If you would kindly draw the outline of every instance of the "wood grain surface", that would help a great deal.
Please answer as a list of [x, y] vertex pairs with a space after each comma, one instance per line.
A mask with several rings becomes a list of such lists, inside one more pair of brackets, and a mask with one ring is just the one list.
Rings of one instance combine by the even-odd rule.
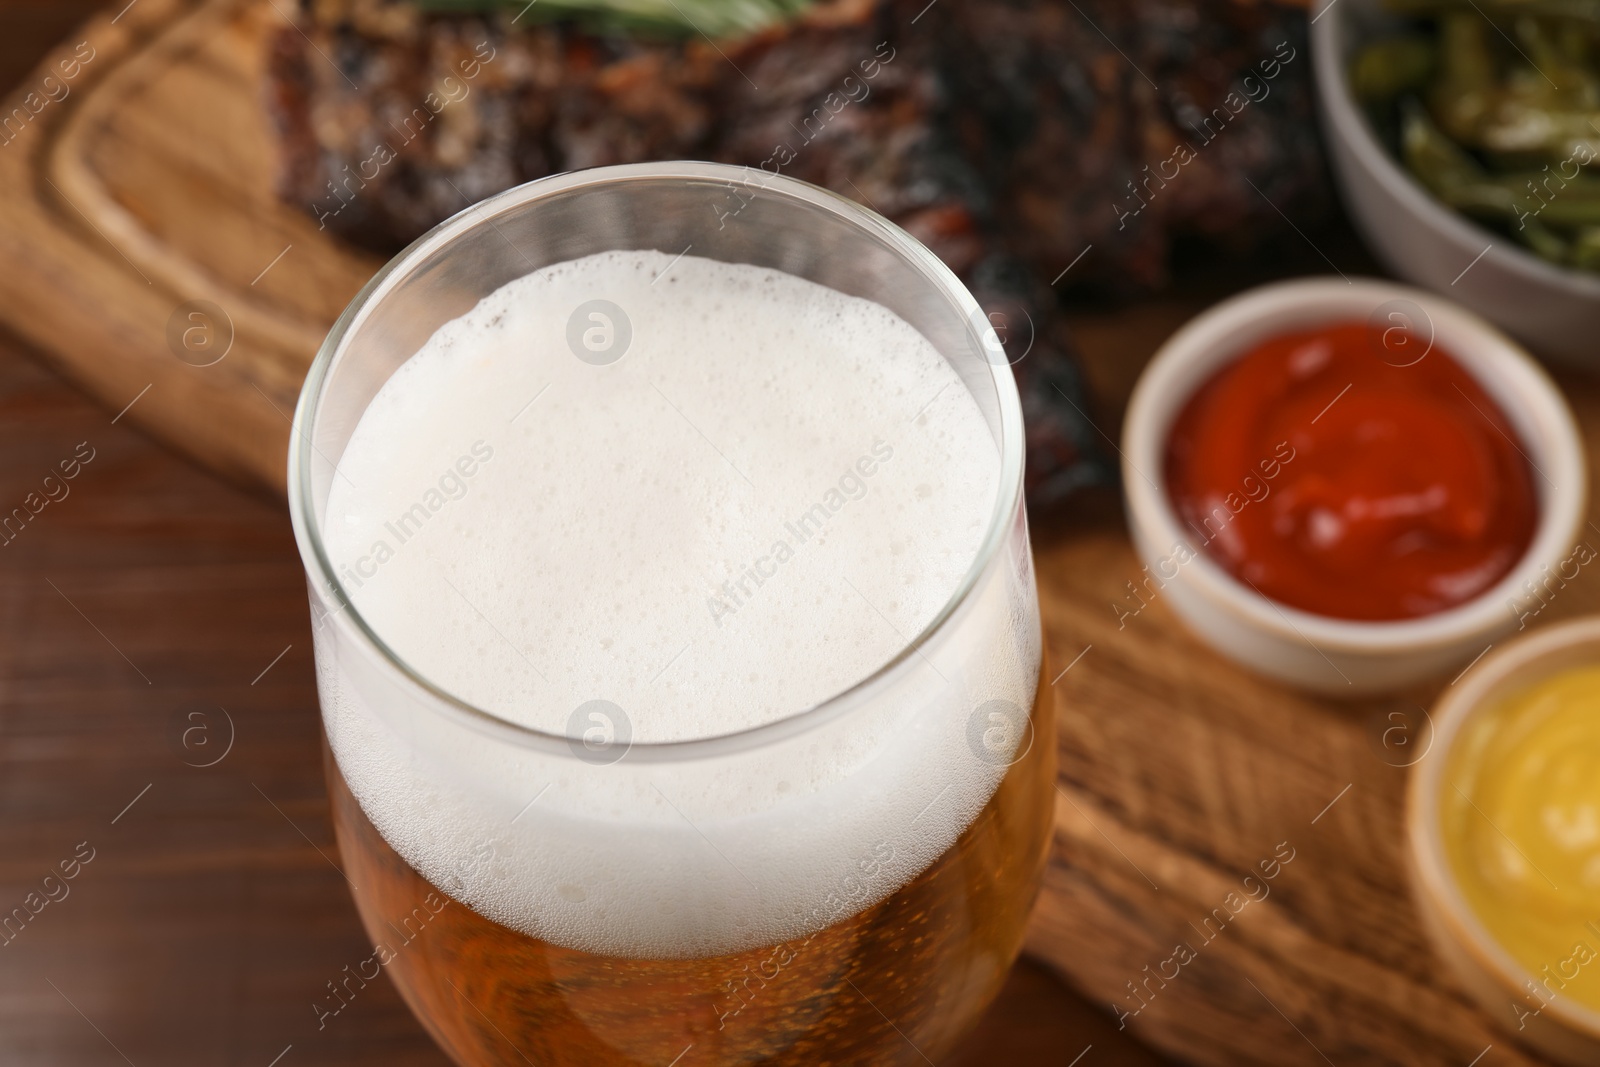
[[[122, 1062], [107, 1046], [125, 1043], [128, 1062], [267, 1063], [287, 1044], [296, 1062], [436, 1062], [386, 986], [334, 1033], [308, 1034], [304, 1001], [361, 948], [334, 862], [314, 757], [316, 732], [302, 586], [282, 509], [265, 494], [255, 501], [177, 464], [126, 432], [133, 422], [228, 475], [280, 490], [289, 407], [321, 330], [372, 269], [271, 197], [270, 144], [258, 98], [261, 35], [279, 16], [272, 0], [140, 0], [81, 31], [97, 52], [67, 101], [49, 105], [0, 158], [0, 319], [102, 400], [102, 411], [10, 360], [0, 364], [4, 493], [17, 498], [81, 440], [105, 443], [66, 501], [50, 507], [7, 549], [3, 692], [6, 826], [0, 888], [15, 896], [86, 838], [103, 856], [0, 957], [0, 1045], [28, 1063]], [[1066, 1064], [1091, 1044], [1084, 1066], [1137, 1056], [1128, 1033], [1188, 1062], [1208, 1064], [1538, 1064], [1471, 1005], [1423, 941], [1402, 874], [1400, 812], [1407, 764], [1428, 750], [1424, 709], [1448, 678], [1381, 700], [1341, 704], [1302, 696], [1223, 664], [1177, 624], [1159, 598], [1119, 626], [1126, 583], [1140, 576], [1113, 496], [1035, 522], [1036, 550], [1063, 742], [1055, 857], [1030, 935], [1030, 950], [1117, 1022], [1058, 995], [1039, 971], [1022, 969], [968, 1061]], [[1198, 307], [1260, 278], [1233, 275], [1133, 309], [1075, 315], [1108, 442], [1135, 376], [1157, 344]], [[221, 306], [235, 336], [225, 359], [201, 368], [176, 358], [166, 340], [173, 311], [195, 299]], [[200, 720], [216, 731], [221, 707], [235, 722], [237, 749], [214, 768], [185, 767], [184, 729]], [[1364, 263], [1346, 231], [1315, 231], [1304, 263], [1274, 265], [1268, 274]], [[1561, 377], [1597, 456], [1600, 388], [1569, 374]], [[1600, 607], [1592, 578], [1569, 585], [1534, 624]], [[1272, 864], [1269, 896], [1240, 908], [1245, 876]], [[1026, 1025], [1047, 1028], [1024, 1053]]]
[[[67, 37], [12, 94], [7, 112], [33, 95], [40, 109], [0, 150], [0, 264], [0, 317], [12, 330], [50, 355], [71, 376], [115, 412], [137, 400], [125, 418], [222, 473], [282, 490], [288, 423], [301, 379], [326, 328], [378, 264], [327, 239], [309, 218], [275, 201], [272, 149], [262, 97], [265, 32], [281, 22], [288, 0], [139, 0], [125, 6], [110, 3], [98, 18]], [[179, 358], [173, 338], [192, 325], [188, 312], [200, 301], [210, 303], [204, 327], [218, 356]], [[88, 52], [60, 103], [42, 93], [43, 79], [87, 45]]]

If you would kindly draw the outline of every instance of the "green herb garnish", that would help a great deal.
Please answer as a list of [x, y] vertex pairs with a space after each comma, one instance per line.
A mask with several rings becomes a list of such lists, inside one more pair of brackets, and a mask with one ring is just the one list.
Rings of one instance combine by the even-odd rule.
[[535, 0], [531, 5], [525, 0], [414, 0], [422, 10], [435, 13], [476, 13], [502, 9], [518, 12], [518, 25], [567, 19], [601, 31], [683, 37], [701, 34], [710, 37], [727, 37], [753, 32], [788, 20], [809, 6], [813, 0]]

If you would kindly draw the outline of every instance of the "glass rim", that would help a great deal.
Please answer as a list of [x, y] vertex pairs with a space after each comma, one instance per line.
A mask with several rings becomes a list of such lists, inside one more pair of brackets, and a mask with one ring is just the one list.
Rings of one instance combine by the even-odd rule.
[[[304, 567], [317, 595], [338, 606], [318, 622], [337, 626], [381, 667], [432, 696], [437, 708], [462, 726], [521, 747], [570, 754], [570, 737], [522, 725], [456, 697], [419, 672], [383, 640], [354, 606], [328, 554], [315, 519], [311, 438], [330, 373], [370, 311], [420, 263], [478, 225], [493, 225], [496, 216], [551, 196], [640, 181], [749, 183], [756, 172], [759, 192], [773, 192], [820, 209], [878, 239], [915, 268], [953, 304], [980, 353], [986, 349], [975, 325], [982, 308], [954, 272], [916, 238], [875, 212], [823, 187], [751, 167], [694, 161], [675, 161], [617, 165], [566, 172], [527, 182], [470, 205], [429, 230], [385, 263], [352, 299], [329, 330], [307, 372], [292, 419], [287, 468], [291, 522]], [[908, 670], [912, 661], [964, 605], [1002, 548], [1022, 497], [1025, 451], [1021, 403], [1009, 363], [985, 359], [998, 404], [1000, 477], [986, 533], [960, 583], [934, 617], [891, 658], [864, 677], [819, 702], [758, 725], [711, 736], [676, 741], [628, 742], [619, 758], [637, 762], [689, 760], [760, 747], [814, 728], [848, 711], [853, 702], [889, 684]]]

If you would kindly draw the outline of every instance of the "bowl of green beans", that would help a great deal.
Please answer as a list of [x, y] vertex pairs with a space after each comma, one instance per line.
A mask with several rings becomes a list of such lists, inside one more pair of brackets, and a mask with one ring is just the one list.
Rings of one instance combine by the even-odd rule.
[[1311, 37], [1324, 135], [1345, 205], [1376, 255], [1397, 275], [1468, 305], [1548, 357], [1600, 367], [1600, 0], [1321, 0], [1312, 19]]

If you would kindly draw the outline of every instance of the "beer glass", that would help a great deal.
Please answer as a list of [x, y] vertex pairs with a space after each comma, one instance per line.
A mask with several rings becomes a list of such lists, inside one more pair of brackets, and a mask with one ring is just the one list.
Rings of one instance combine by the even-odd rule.
[[[877, 215], [822, 189], [761, 171], [700, 163], [657, 163], [562, 174], [517, 188], [464, 210], [385, 265], [338, 320], [311, 368], [296, 414], [288, 467], [293, 524], [308, 575], [329, 792], [340, 855], [374, 953], [316, 994], [325, 1020], [385, 971], [432, 1036], [460, 1065], [933, 1063], [952, 1049], [1003, 984], [1040, 882], [1051, 832], [1055, 747], [1022, 491], [1024, 425], [1006, 354], [970, 293], [927, 248]], [[336, 565], [328, 550], [329, 497], [356, 425], [380, 388], [435, 332], [504, 284], [547, 266], [610, 250], [642, 250], [768, 267], [883, 306], [917, 329], [956, 373], [949, 387], [968, 391], [992, 439], [999, 485], [976, 553], [955, 591], [920, 632], [900, 634], [897, 654], [827, 699], [749, 729], [677, 740], [635, 741], [627, 712], [600, 692], [572, 709], [567, 732], [541, 731], [466, 701], [393, 650], [351, 595], [367, 573]], [[883, 417], [903, 449], [915, 448], [928, 405], [910, 397]], [[518, 551], [540, 553], [540, 530], [528, 528]], [[749, 360], [763, 359], [761, 337], [750, 338]]]

